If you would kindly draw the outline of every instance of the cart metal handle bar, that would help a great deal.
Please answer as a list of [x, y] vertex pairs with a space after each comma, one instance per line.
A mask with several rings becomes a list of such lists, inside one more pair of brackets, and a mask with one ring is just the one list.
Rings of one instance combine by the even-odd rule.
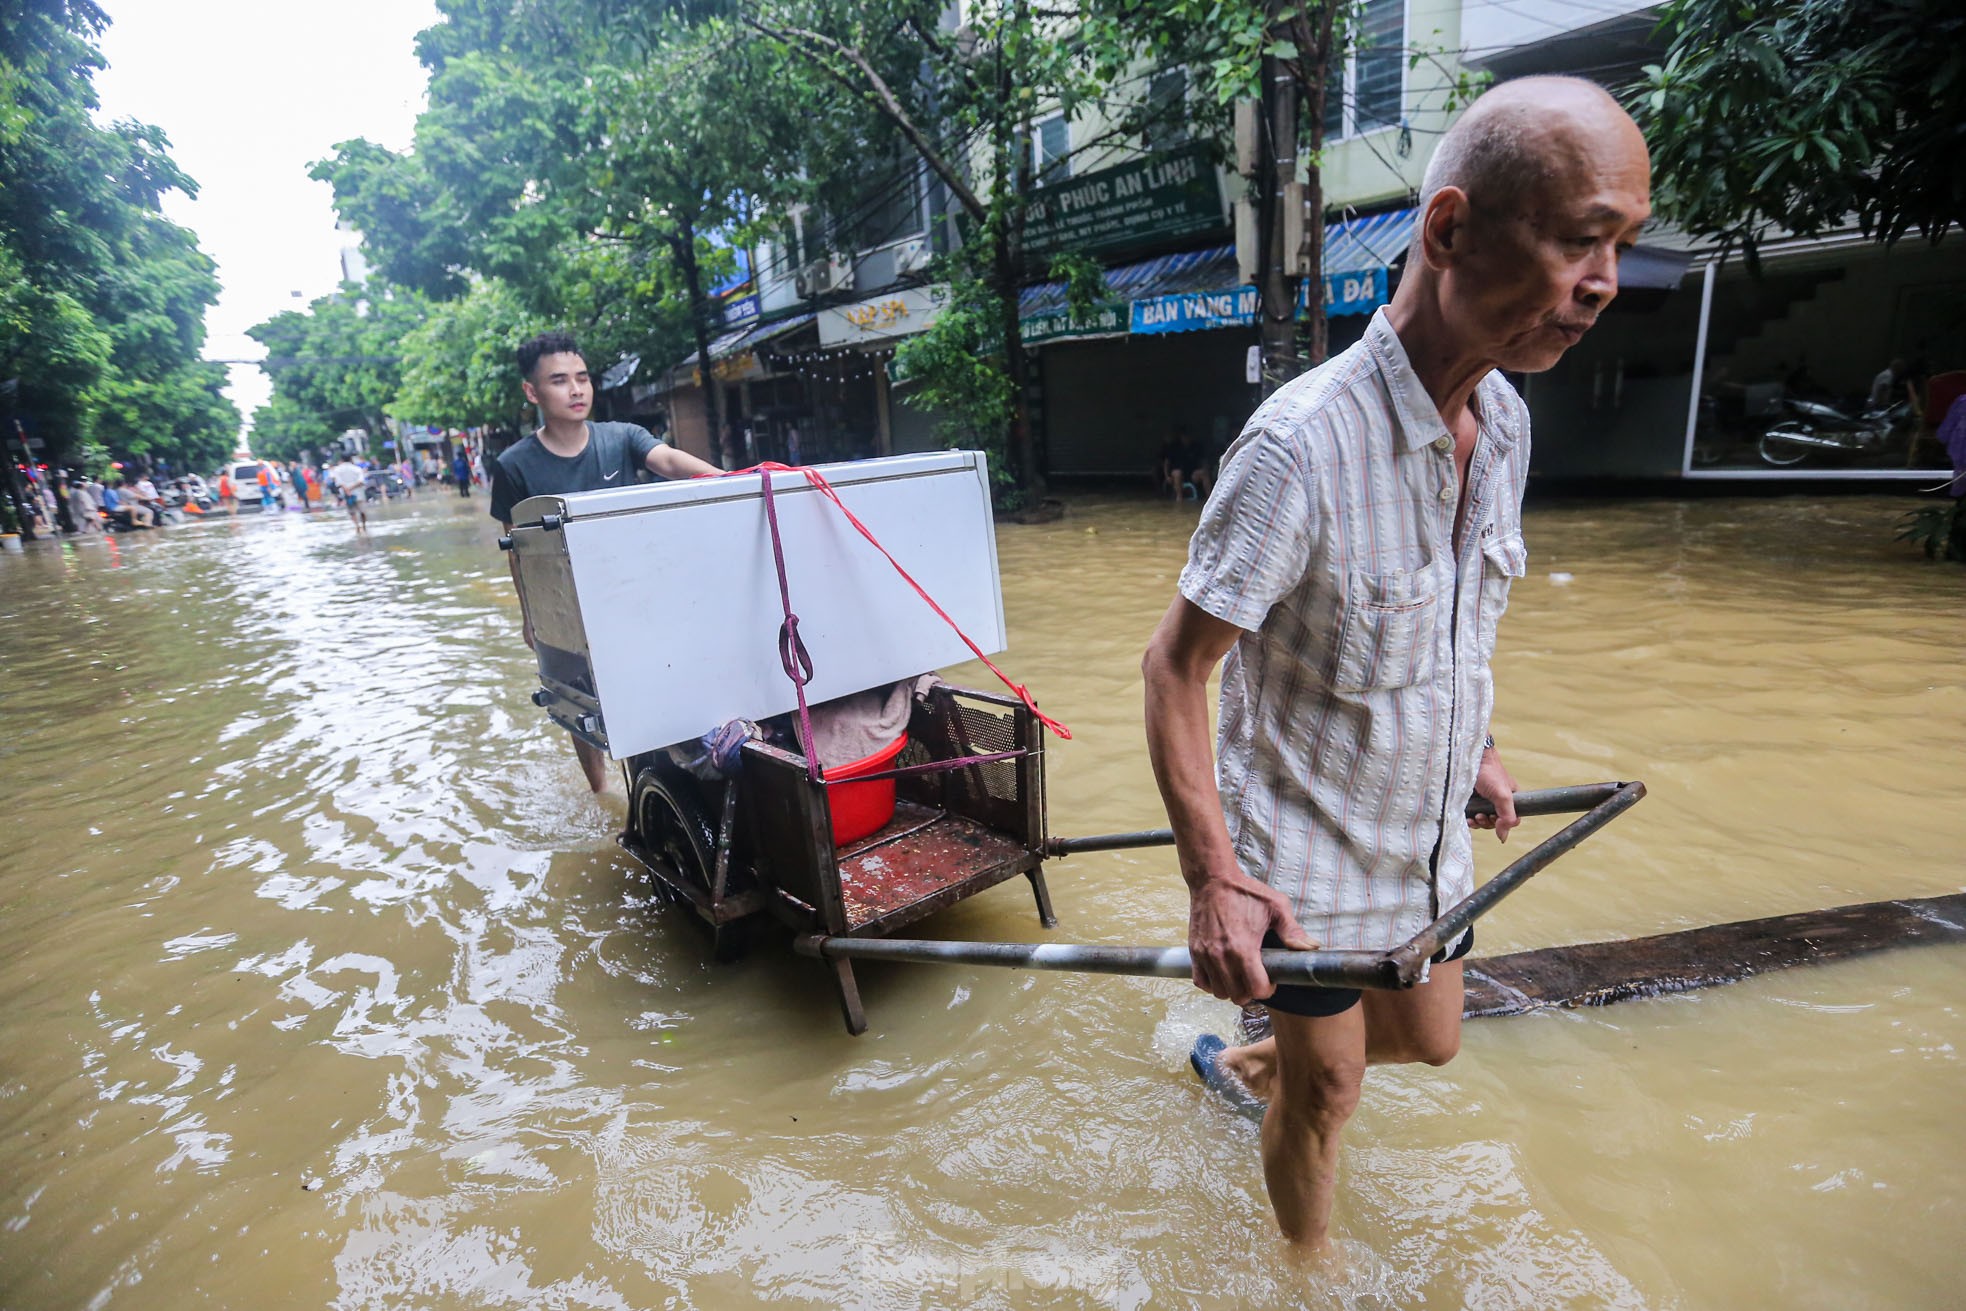
[[[1428, 961], [1510, 893], [1644, 797], [1643, 782], [1594, 784], [1516, 795], [1518, 813], [1536, 814], [1586, 812], [1552, 837], [1539, 844], [1403, 944], [1382, 952], [1355, 950], [1263, 950], [1262, 962], [1273, 983], [1305, 986], [1406, 989], [1420, 982]], [[858, 938], [806, 935], [794, 940], [797, 952], [827, 960], [880, 960], [988, 966], [1149, 977], [1192, 978], [1192, 960], [1187, 947], [1118, 946]], [[1524, 811], [1526, 797], [1536, 809]]]
[[[1623, 784], [1608, 782], [1603, 783], [1518, 792], [1513, 796], [1517, 814], [1521, 817], [1586, 811], [1612, 796]], [[1062, 857], [1081, 853], [1171, 845], [1174, 839], [1171, 827], [1139, 831], [1068, 838], [1053, 837], [1046, 840], [1045, 851], [1048, 856]], [[1466, 813], [1470, 818], [1494, 815], [1494, 805], [1485, 798], [1475, 797], [1469, 802]]]

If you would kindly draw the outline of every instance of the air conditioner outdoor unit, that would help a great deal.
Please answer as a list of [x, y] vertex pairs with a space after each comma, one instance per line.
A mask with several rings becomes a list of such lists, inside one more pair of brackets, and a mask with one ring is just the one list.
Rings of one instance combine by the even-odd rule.
[[926, 238], [915, 238], [899, 244], [893, 249], [894, 269], [897, 276], [916, 272], [927, 269], [933, 254]]
[[813, 261], [800, 270], [796, 278], [796, 291], [800, 297], [811, 297], [832, 291], [850, 288], [853, 281], [853, 267], [849, 260], [836, 256], [831, 256]]

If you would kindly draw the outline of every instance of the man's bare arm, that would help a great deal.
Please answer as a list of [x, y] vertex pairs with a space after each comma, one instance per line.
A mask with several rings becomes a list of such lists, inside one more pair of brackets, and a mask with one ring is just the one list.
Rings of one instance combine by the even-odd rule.
[[1259, 957], [1263, 935], [1272, 928], [1289, 947], [1308, 950], [1316, 945], [1302, 933], [1284, 897], [1242, 872], [1230, 842], [1214, 772], [1206, 686], [1210, 674], [1242, 632], [1178, 595], [1152, 638], [1142, 664], [1148, 746], [1160, 791], [1175, 835], [1178, 861], [1190, 894], [1190, 945], [1196, 985], [1214, 995], [1239, 1003], [1268, 996], [1273, 990]]
[[666, 479], [686, 479], [704, 475], [715, 475], [724, 472], [716, 466], [677, 448], [663, 443], [658, 443], [645, 459], [645, 466], [652, 472]]

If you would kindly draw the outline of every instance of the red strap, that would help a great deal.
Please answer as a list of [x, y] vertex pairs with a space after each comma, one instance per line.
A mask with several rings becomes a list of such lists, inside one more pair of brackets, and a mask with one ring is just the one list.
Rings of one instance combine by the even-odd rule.
[[891, 554], [841, 500], [837, 492], [817, 469], [807, 466], [792, 466], [767, 461], [751, 467], [702, 477], [724, 477], [753, 473], [767, 476], [771, 472], [799, 473], [816, 490], [832, 502], [859, 533], [882, 554], [904, 580], [957, 635], [972, 652], [1032, 713], [1045, 727], [1062, 739], [1071, 741], [1072, 733], [1066, 726], [1041, 712], [1028, 688], [1011, 680], [979, 647]]
[[795, 688], [798, 712], [799, 744], [804, 755], [809, 782], [820, 782], [822, 777], [816, 758], [815, 743], [804, 688], [814, 675], [812, 661], [798, 632], [798, 618], [791, 608], [788, 583], [770, 473], [761, 470], [761, 490], [772, 546], [784, 617], [779, 633], [778, 644], [782, 666]]

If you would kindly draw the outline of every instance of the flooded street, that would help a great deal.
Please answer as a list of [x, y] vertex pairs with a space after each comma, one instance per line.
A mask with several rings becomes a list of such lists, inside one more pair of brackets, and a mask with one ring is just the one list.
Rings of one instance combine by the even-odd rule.
[[[211, 524], [0, 559], [0, 1307], [821, 1307], [1956, 1307], [1966, 1275], [1966, 951], [1930, 947], [1609, 1009], [1473, 1022], [1451, 1067], [1373, 1071], [1348, 1139], [1335, 1226], [1354, 1268], [1339, 1280], [1295, 1269], [1274, 1237], [1252, 1127], [1203, 1094], [1184, 1059], [1195, 1034], [1232, 1024], [1234, 1010], [1178, 983], [900, 966], [860, 968], [871, 1032], [849, 1039], [820, 966], [774, 948], [716, 967], [693, 917], [658, 905], [638, 867], [614, 845], [623, 796], [589, 797], [563, 735], [543, 726], [511, 586], [483, 502], [431, 496], [383, 511], [366, 542], [337, 514]], [[1559, 503], [1526, 513], [1531, 562], [1500, 633], [1496, 738], [1522, 787], [1642, 777], [1651, 798], [1484, 920], [1478, 955], [1962, 888], [1966, 881], [1966, 574], [1890, 542], [1898, 499]], [[1142, 735], [1138, 659], [1180, 568], [1194, 508], [1092, 497], [1055, 525], [999, 529], [1012, 672], [1077, 734], [1048, 756], [1051, 830], [1066, 835], [1162, 824]], [[1186, 898], [1167, 851], [1078, 856], [1049, 866], [1063, 941], [1182, 941]], [[1033, 939], [1040, 933], [1021, 879], [926, 922], [924, 935]], [[1516, 852], [1478, 839], [1484, 874]]]

